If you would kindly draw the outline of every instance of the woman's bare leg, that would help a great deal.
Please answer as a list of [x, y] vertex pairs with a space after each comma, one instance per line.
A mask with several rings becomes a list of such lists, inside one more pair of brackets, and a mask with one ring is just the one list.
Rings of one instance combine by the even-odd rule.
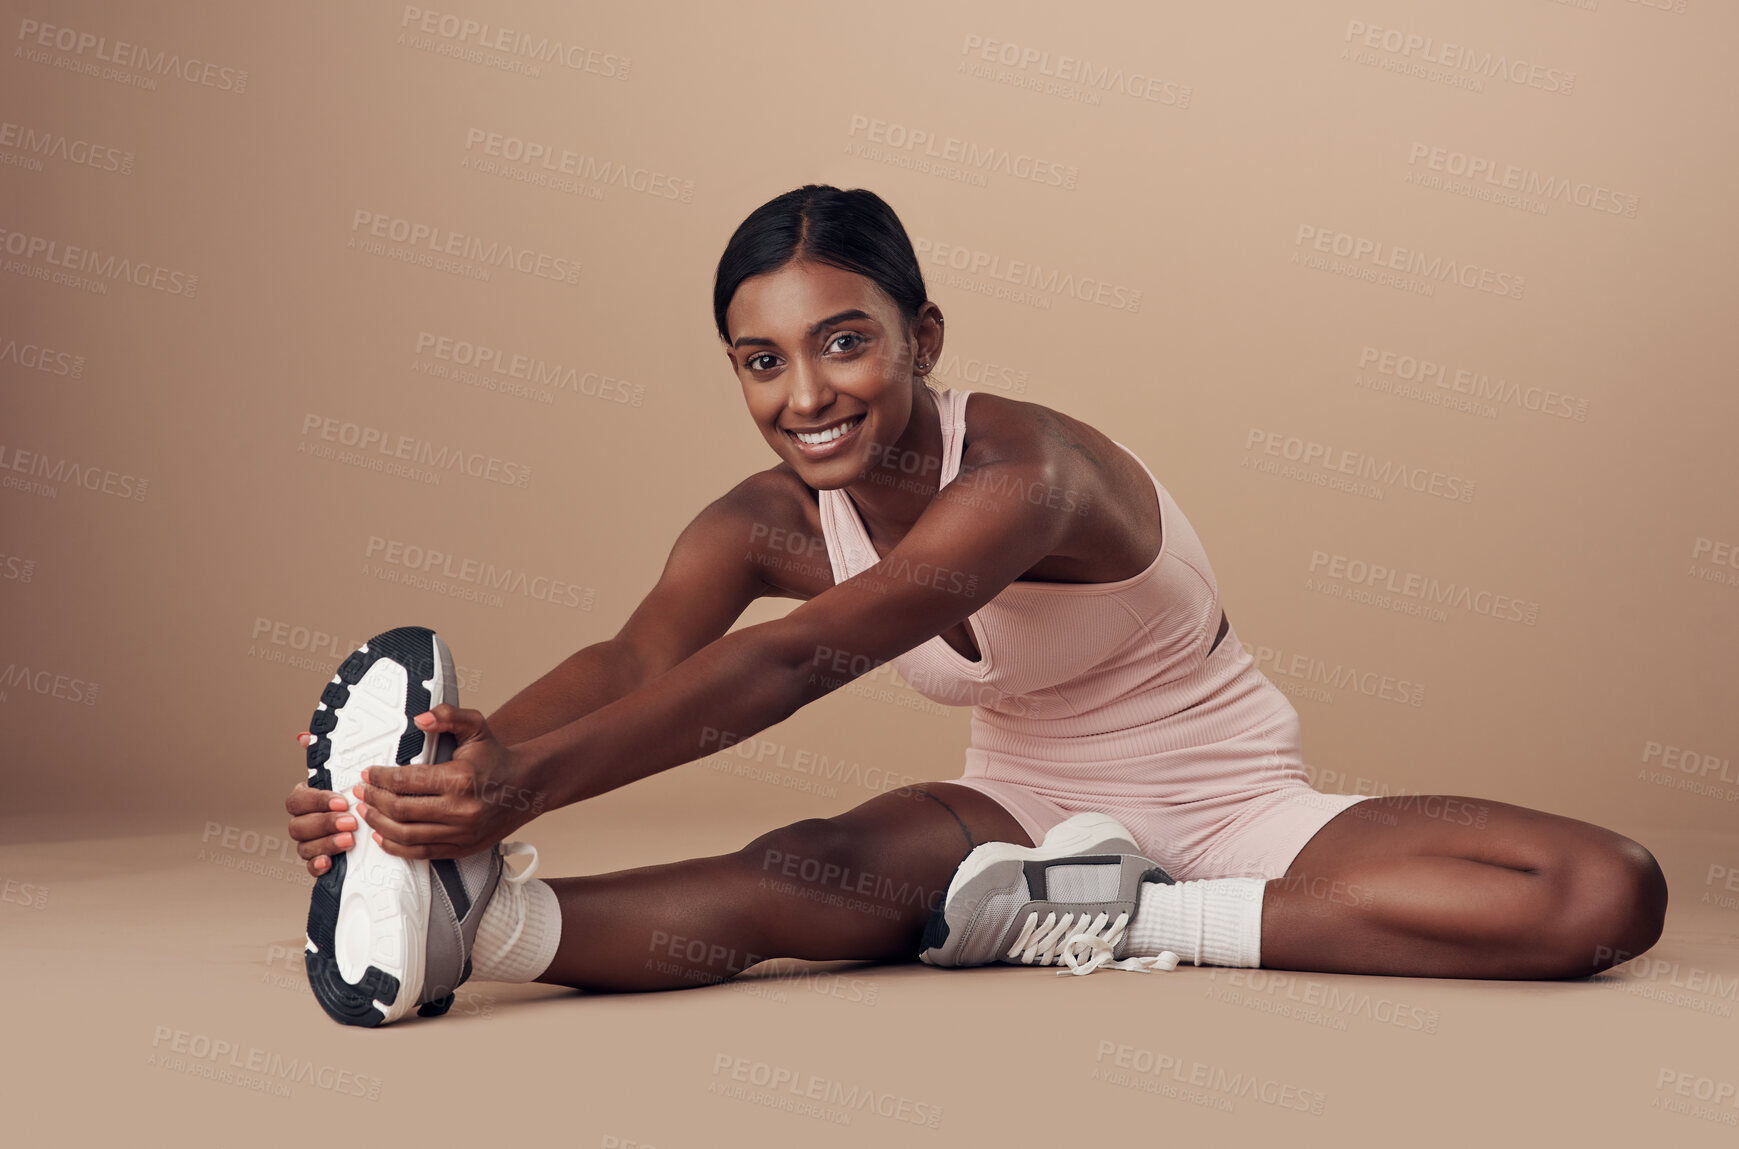
[[561, 904], [562, 936], [555, 958], [537, 981], [593, 990], [642, 990], [680, 988], [719, 982], [768, 957], [915, 961], [923, 931], [956, 869], [973, 847], [991, 840], [1033, 845], [1018, 821], [991, 798], [972, 788], [932, 783], [882, 794], [837, 817], [800, 821], [762, 835], [734, 853], [590, 876], [549, 880]]
[[1645, 951], [1660, 938], [1667, 901], [1666, 881], [1651, 853], [1629, 838], [1586, 822], [1499, 802], [1444, 795], [1405, 795], [1367, 799], [1337, 814], [1307, 843], [1284, 875], [1264, 887], [1261, 932], [1261, 966], [1275, 969], [1445, 977], [1516, 979], [1589, 976]]

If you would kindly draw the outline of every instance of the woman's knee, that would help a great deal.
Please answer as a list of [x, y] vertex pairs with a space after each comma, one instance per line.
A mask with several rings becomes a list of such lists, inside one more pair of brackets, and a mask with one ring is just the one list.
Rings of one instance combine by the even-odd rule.
[[863, 852], [862, 836], [831, 818], [809, 818], [774, 829], [757, 837], [737, 852], [738, 861], [761, 878], [826, 885], [839, 880], [861, 864]]
[[889, 793], [836, 817], [806, 819], [766, 832], [738, 851], [739, 862], [760, 879], [815, 891], [864, 897], [893, 896], [916, 885], [944, 887], [970, 848], [955, 815], [911, 790]]
[[764, 833], [735, 853], [739, 879], [763, 894], [754, 900], [753, 914], [769, 942], [789, 950], [786, 956], [813, 956], [795, 949], [818, 943], [819, 932], [837, 941], [848, 939], [863, 952], [827, 954], [834, 957], [895, 953], [905, 955], [943, 898], [950, 879], [971, 848], [956, 814], [914, 789], [885, 793], [837, 817], [805, 819]]
[[812, 880], [852, 873], [919, 873], [946, 881], [971, 849], [990, 840], [1031, 844], [1019, 822], [995, 800], [973, 789], [944, 783], [920, 783], [882, 793], [834, 817], [805, 819], [765, 833], [738, 851], [742, 861], [767, 874], [792, 878], [808, 874]]
[[1556, 948], [1564, 976], [1589, 976], [1617, 965], [1648, 950], [1661, 938], [1668, 896], [1665, 876], [1651, 852], [1633, 840], [1613, 833], [1608, 841], [1583, 848], [1571, 864], [1573, 877], [1562, 916]]

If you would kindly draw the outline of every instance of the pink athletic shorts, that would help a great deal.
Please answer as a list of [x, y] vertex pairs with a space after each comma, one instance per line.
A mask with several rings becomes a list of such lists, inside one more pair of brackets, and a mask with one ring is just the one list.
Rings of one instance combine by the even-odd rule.
[[1373, 795], [1326, 794], [1312, 789], [1304, 768], [1298, 714], [1284, 693], [1262, 674], [1232, 628], [1201, 666], [1203, 703], [1144, 727], [1087, 736], [1046, 737], [1035, 723], [1016, 729], [976, 713], [964, 776], [947, 781], [984, 792], [1010, 811], [1036, 844], [1053, 825], [1083, 811], [1111, 813], [1130, 831], [1139, 849], [1178, 881], [1220, 877], [1279, 878], [1319, 829], [1346, 808]]

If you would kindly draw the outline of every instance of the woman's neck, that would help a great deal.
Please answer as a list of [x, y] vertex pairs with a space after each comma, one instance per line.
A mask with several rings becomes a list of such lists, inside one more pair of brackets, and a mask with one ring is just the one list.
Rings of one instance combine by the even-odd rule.
[[921, 381], [914, 383], [914, 399], [911, 416], [899, 439], [857, 479], [844, 488], [873, 540], [892, 546], [902, 538], [935, 497], [940, 488], [944, 446], [938, 398], [929, 386]]

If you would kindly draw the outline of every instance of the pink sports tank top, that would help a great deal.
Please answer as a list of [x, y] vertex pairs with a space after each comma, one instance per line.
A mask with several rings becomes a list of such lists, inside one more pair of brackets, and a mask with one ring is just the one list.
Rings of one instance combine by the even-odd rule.
[[[974, 729], [982, 723], [1045, 738], [1098, 734], [1157, 722], [1200, 701], [1205, 679], [1196, 674], [1218, 638], [1221, 610], [1216, 579], [1199, 539], [1173, 499], [1142, 463], [1158, 495], [1162, 533], [1160, 552], [1145, 570], [1127, 579], [1102, 583], [1013, 582], [978, 609], [967, 623], [982, 658], [974, 661], [955, 651], [940, 634], [893, 660], [894, 669], [918, 692], [940, 704], [975, 706]], [[835, 581], [842, 581], [880, 560], [847, 492], [820, 490], [820, 516]], [[958, 476], [965, 434], [965, 408], [971, 393], [927, 382], [937, 397], [943, 438], [942, 485]]]

